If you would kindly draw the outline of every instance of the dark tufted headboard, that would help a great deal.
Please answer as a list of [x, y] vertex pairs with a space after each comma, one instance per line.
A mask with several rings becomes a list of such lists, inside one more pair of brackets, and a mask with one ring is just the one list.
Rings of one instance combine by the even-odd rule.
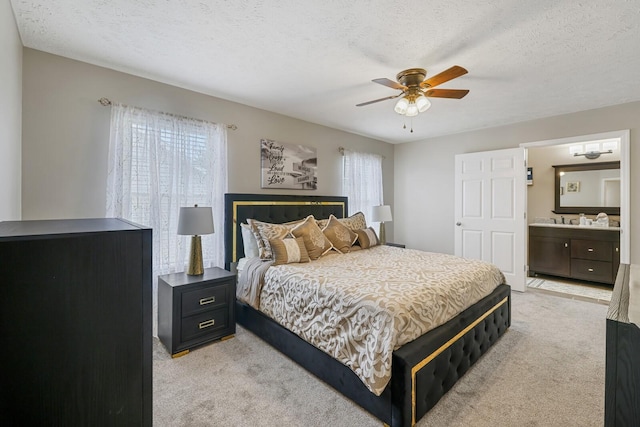
[[231, 263], [235, 262], [244, 256], [244, 250], [240, 225], [250, 218], [265, 222], [282, 223], [304, 218], [311, 214], [318, 219], [328, 218], [330, 213], [339, 218], [346, 217], [348, 210], [347, 197], [337, 196], [306, 196], [284, 195], [227, 193], [225, 197], [225, 269], [230, 270]]

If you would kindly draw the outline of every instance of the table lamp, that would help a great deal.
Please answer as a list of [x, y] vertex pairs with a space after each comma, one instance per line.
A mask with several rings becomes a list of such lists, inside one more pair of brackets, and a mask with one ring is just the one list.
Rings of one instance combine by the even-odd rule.
[[392, 221], [392, 216], [390, 206], [386, 205], [382, 205], [378, 206], [372, 206], [372, 215], [371, 222], [380, 222], [380, 244], [386, 244], [385, 226], [385, 222]]
[[199, 207], [197, 204], [193, 207], [181, 207], [180, 209], [177, 235], [192, 235], [188, 269], [186, 273], [189, 275], [200, 275], [204, 274], [201, 240], [201, 235], [214, 233], [214, 227], [211, 207]]

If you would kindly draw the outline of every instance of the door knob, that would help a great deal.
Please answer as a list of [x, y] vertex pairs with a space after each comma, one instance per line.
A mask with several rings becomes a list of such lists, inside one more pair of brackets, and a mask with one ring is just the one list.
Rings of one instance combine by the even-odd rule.
[[457, 226], [461, 226], [461, 222], [457, 222], [456, 225]]

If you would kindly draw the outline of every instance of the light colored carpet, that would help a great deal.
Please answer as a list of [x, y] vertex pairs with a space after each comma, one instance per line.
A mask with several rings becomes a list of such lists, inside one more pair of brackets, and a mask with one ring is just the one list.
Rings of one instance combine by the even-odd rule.
[[546, 291], [575, 299], [590, 300], [609, 305], [612, 294], [612, 287], [608, 287], [604, 285], [592, 285], [573, 281], [565, 281], [557, 279], [552, 280], [548, 279], [530, 277], [527, 281], [527, 287]]
[[[607, 309], [605, 305], [559, 297], [541, 292], [514, 293], [512, 301], [512, 327], [416, 426], [420, 427], [435, 426], [581, 426], [602, 426], [604, 417], [605, 321]], [[382, 423], [343, 397], [248, 331], [239, 327], [235, 338], [202, 347], [181, 358], [171, 359], [157, 339], [154, 340], [153, 382], [154, 426], [311, 426], [380, 427]]]

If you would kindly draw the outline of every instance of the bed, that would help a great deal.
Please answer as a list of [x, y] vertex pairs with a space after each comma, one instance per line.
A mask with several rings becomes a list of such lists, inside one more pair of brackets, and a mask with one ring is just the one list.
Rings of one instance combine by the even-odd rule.
[[[503, 282], [485, 296], [445, 323], [429, 331], [394, 350], [391, 357], [390, 380], [384, 389], [378, 394], [372, 393], [370, 389], [354, 371], [243, 301], [236, 300], [236, 314], [238, 323], [254, 333], [379, 419], [385, 424], [393, 427], [412, 426], [434, 406], [438, 401], [469, 368], [473, 365], [510, 326], [510, 287]], [[250, 218], [260, 221], [275, 223], [284, 223], [304, 218], [309, 214], [317, 218], [328, 218], [331, 214], [340, 219], [347, 215], [348, 200], [344, 197], [279, 195], [225, 194], [225, 263], [227, 269], [233, 269], [236, 262], [244, 256], [240, 224]]]

